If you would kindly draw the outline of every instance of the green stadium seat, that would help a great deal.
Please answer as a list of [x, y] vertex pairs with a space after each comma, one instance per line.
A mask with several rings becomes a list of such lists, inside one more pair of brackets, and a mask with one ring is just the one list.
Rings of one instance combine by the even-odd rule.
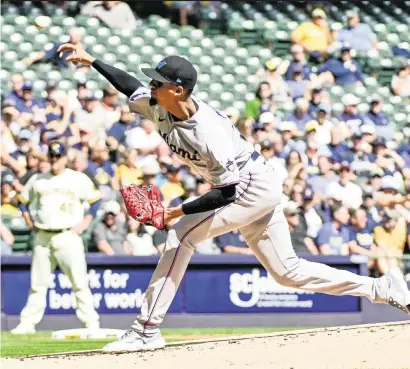
[[196, 97], [205, 102], [208, 101], [209, 95], [206, 91], [202, 90], [195, 93], [195, 95]]
[[178, 49], [176, 47], [172, 46], [166, 46], [164, 49], [164, 53], [167, 55], [177, 55], [178, 53]]
[[138, 36], [136, 37], [131, 38], [130, 42], [130, 46], [135, 50], [139, 50], [144, 44], [145, 46], [145, 42], [143, 37]]
[[187, 55], [185, 54], [189, 54], [190, 46], [191, 48], [191, 43], [189, 39], [185, 37], [182, 38], [176, 41], [175, 45], [179, 51], [181, 53]]
[[223, 65], [225, 56], [225, 50], [221, 47], [217, 47], [211, 51], [211, 55], [215, 63]]

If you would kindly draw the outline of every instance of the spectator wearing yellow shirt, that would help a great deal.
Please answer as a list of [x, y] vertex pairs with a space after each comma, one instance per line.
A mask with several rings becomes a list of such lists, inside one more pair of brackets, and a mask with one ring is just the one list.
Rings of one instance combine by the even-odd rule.
[[164, 201], [169, 204], [173, 199], [180, 197], [185, 193], [184, 189], [181, 183], [181, 174], [180, 169], [173, 166], [168, 166], [166, 176], [168, 178], [168, 182], [164, 183], [160, 188], [161, 192], [164, 197]]
[[406, 224], [403, 218], [394, 210], [386, 209], [380, 225], [374, 229], [374, 240], [377, 245], [381, 247], [387, 251], [387, 255], [391, 257], [401, 257], [403, 253], [406, 242], [406, 232], [407, 234]]
[[312, 13], [312, 20], [308, 22], [304, 22], [293, 31], [291, 35], [291, 41], [295, 44], [301, 44], [307, 53], [312, 54], [311, 57], [322, 56], [326, 56], [328, 48], [332, 42], [332, 36], [326, 21], [326, 13], [321, 9], [314, 9]]
[[137, 168], [136, 164], [138, 157], [137, 151], [134, 149], [130, 149], [122, 154], [123, 159], [116, 169], [115, 174], [113, 181], [113, 188], [118, 190], [119, 188], [133, 184], [142, 184], [142, 172], [140, 168]]

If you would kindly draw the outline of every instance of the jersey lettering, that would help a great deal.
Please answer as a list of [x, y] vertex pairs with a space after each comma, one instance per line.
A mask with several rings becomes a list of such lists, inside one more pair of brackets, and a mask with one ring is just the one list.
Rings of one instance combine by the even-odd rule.
[[199, 154], [197, 150], [194, 151], [194, 153], [191, 153], [182, 148], [176, 147], [176, 145], [170, 143], [168, 134], [164, 133], [162, 133], [159, 129], [159, 133], [170, 148], [172, 152], [185, 159], [192, 161], [200, 161]]

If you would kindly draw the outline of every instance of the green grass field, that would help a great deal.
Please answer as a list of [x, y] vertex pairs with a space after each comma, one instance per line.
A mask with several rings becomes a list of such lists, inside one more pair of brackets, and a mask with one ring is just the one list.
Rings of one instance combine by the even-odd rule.
[[[39, 332], [35, 335], [15, 336], [8, 333], [1, 333], [1, 357], [21, 357], [29, 355], [35, 355], [75, 351], [101, 349], [109, 340], [82, 340], [78, 339], [62, 340], [51, 340], [51, 332]], [[206, 339], [214, 337], [219, 337], [231, 335], [253, 334], [293, 330], [299, 328], [267, 328], [214, 328], [206, 329], [162, 329], [161, 331], [168, 342], [198, 339]]]

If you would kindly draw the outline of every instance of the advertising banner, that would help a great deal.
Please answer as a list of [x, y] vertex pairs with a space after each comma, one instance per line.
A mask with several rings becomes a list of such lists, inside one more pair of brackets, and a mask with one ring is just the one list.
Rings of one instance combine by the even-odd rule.
[[[293, 289], [281, 286], [258, 265], [227, 264], [218, 266], [205, 264], [205, 265], [191, 265], [187, 271], [169, 311], [171, 313], [200, 313], [204, 314], [217, 313], [293, 313], [348, 312], [360, 312], [360, 298], [349, 296], [338, 297]], [[143, 296], [153, 272], [155, 265], [149, 266], [112, 265], [108, 266], [90, 266], [88, 275], [95, 308], [101, 314], [122, 314], [139, 312], [143, 300]], [[2, 311], [8, 315], [19, 315], [26, 302], [30, 286], [30, 271], [20, 267], [15, 269], [8, 267], [2, 273]], [[76, 302], [68, 277], [58, 271], [51, 276], [47, 296], [46, 314], [74, 314]], [[339, 268], [358, 273], [358, 265], [338, 265]]]

